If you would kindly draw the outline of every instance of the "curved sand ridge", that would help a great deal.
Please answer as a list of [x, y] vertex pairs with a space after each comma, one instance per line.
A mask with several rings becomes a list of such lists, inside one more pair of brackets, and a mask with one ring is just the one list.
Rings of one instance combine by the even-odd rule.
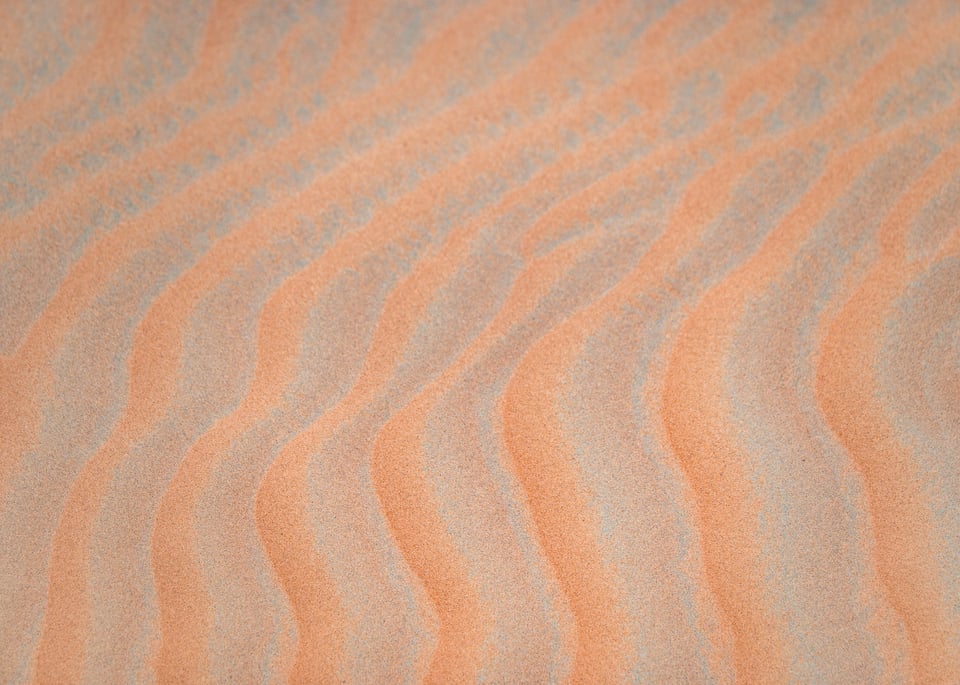
[[0, 683], [498, 682], [509, 683], [960, 683], [960, 9], [955, 2], [588, 2], [305, 2], [231, 1], [58, 3], [6, 2], [0, 21]]

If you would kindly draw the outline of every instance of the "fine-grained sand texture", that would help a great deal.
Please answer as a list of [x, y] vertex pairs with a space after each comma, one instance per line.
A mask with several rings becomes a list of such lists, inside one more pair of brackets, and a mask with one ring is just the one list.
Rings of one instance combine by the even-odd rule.
[[955, 0], [327, 0], [1, 0], [0, 5], [0, 684], [643, 683], [960, 684], [960, 4]]

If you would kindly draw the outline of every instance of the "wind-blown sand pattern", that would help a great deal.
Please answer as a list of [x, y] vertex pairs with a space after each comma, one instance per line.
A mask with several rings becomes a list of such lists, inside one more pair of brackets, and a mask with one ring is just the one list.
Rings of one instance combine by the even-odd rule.
[[187, 0], [183, 2], [8, 0], [0, 14], [0, 683], [960, 683], [960, 5], [954, 0], [639, 1]]

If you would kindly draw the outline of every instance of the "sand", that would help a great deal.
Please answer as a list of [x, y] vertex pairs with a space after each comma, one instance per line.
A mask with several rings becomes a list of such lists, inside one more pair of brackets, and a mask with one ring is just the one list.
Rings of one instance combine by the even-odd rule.
[[782, 2], [503, 0], [205, 1], [0, 2], [0, 683], [919, 683], [960, 684], [960, 5], [946, 0]]

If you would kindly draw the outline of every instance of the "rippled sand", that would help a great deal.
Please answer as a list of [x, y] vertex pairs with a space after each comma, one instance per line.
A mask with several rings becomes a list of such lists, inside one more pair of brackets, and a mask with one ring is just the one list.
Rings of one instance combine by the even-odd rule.
[[11, 0], [0, 3], [0, 684], [136, 683], [960, 683], [960, 5], [955, 0], [521, 1]]

